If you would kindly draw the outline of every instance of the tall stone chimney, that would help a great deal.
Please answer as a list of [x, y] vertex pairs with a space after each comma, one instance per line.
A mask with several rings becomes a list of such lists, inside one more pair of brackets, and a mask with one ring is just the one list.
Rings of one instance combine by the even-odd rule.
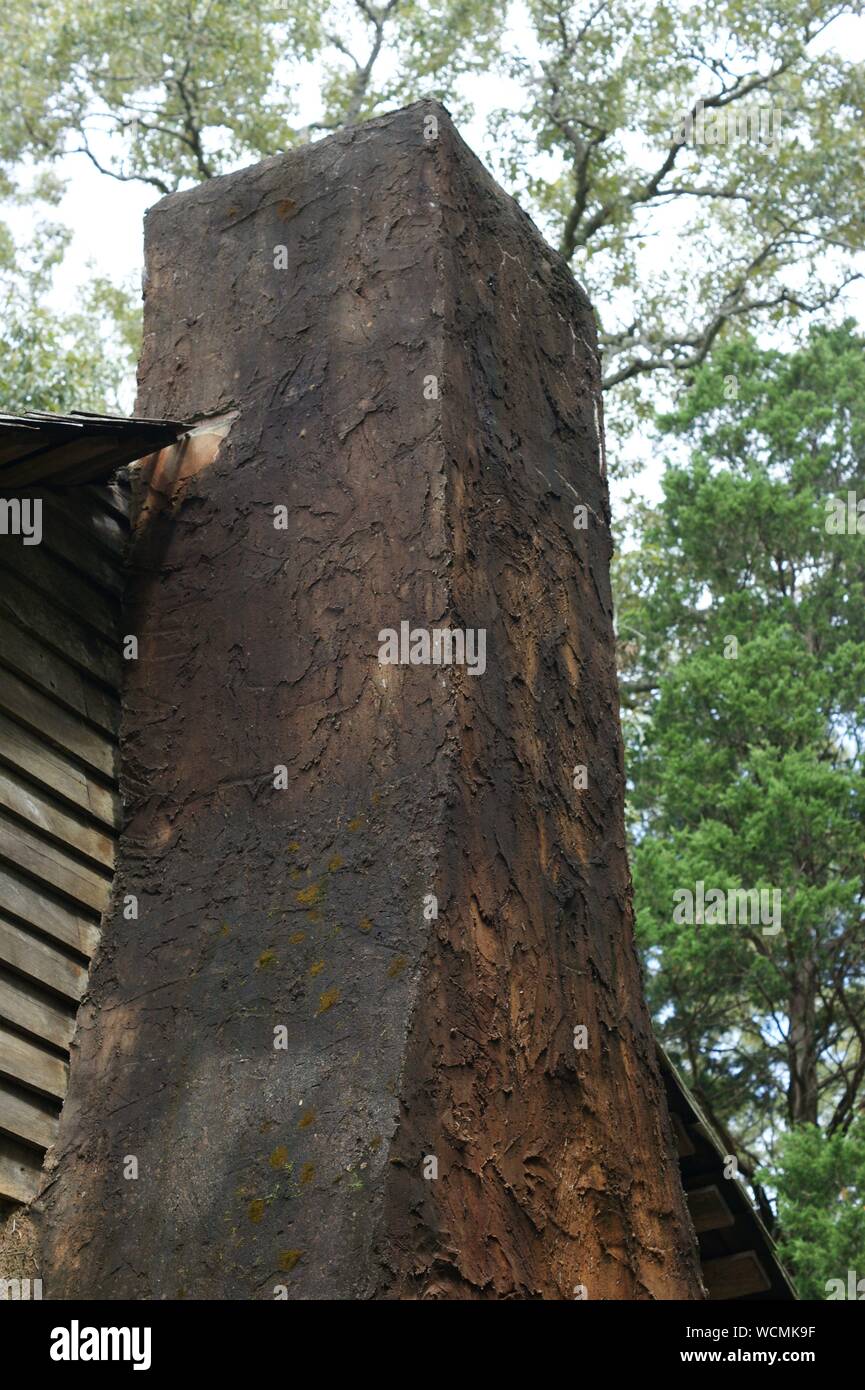
[[147, 217], [144, 345], [137, 413], [192, 421], [195, 433], [141, 468], [125, 630], [139, 641], [124, 695], [121, 777], [126, 816], [111, 914], [80, 1021], [53, 1172], [42, 1199], [47, 1298], [665, 1299], [702, 1297], [694, 1239], [684, 1202], [633, 941], [609, 574], [611, 549], [597, 350], [591, 307], [565, 265], [463, 144], [442, 106], [425, 102], [160, 201]]

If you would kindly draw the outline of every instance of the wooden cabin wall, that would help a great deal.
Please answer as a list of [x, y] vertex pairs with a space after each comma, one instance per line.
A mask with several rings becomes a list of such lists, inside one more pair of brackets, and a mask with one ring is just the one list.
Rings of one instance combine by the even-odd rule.
[[122, 660], [121, 606], [128, 527], [128, 501], [122, 485], [32, 489], [15, 495], [42, 498], [42, 543], [25, 547], [19, 535], [0, 535], [0, 1199], [25, 1203], [37, 1192], [45, 1151], [53, 1140], [64, 1095], [77, 1006], [84, 990], [111, 889], [118, 818], [116, 764]]

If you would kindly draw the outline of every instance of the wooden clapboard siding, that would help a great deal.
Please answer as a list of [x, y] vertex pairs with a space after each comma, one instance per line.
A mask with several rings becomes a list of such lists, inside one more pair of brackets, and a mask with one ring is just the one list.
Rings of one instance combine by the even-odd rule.
[[7, 812], [20, 819], [28, 822], [44, 835], [69, 847], [106, 871], [112, 871], [114, 863], [114, 840], [110, 835], [65, 810], [42, 784], [32, 782], [0, 764], [0, 813]]
[[43, 546], [23, 546], [18, 538], [2, 537], [0, 547], [0, 563], [5, 571], [26, 579], [32, 586], [36, 587], [62, 610], [71, 612], [74, 617], [110, 641], [115, 632], [120, 604], [116, 596], [108, 593], [72, 567], [57, 558]]
[[47, 743], [83, 763], [88, 771], [100, 774], [109, 782], [114, 776], [115, 743], [110, 735], [97, 730], [41, 692], [20, 676], [4, 666], [0, 666], [0, 709], [27, 728], [41, 736]]
[[71, 900], [75, 908], [89, 908], [98, 917], [108, 906], [110, 882], [101, 874], [80, 862], [37, 833], [33, 833], [19, 822], [0, 812], [0, 861], [16, 866], [29, 878], [37, 881], [38, 890], [44, 885], [60, 897]]
[[0, 967], [0, 1018], [17, 1028], [23, 1035], [40, 1040], [62, 1050], [68, 1050], [73, 1036], [75, 1020], [75, 1010], [72, 1003], [55, 999], [46, 990]]
[[[122, 491], [80, 486], [52, 490], [31, 488], [30, 496], [43, 498], [42, 544], [25, 548], [17, 537], [0, 536], [0, 1199], [28, 1202], [37, 1192], [45, 1151], [54, 1138], [65, 1091], [77, 1007], [86, 986], [89, 962], [100, 939], [100, 916], [109, 902], [119, 807], [116, 783], [116, 755], [122, 656], [121, 609], [127, 529]], [[68, 477], [76, 472], [78, 453], [69, 462]]]
[[20, 1142], [23, 1141], [43, 1150], [47, 1149], [55, 1137], [60, 1106], [55, 1102], [40, 1096], [38, 1090], [20, 1086], [13, 1082], [4, 1080], [0, 1084], [0, 1135], [4, 1132]]
[[7, 667], [71, 712], [111, 735], [117, 732], [119, 712], [116, 702], [105, 689], [24, 630], [8, 622], [0, 615], [0, 652]]
[[118, 479], [100, 484], [91, 484], [82, 489], [83, 496], [87, 499], [87, 510], [93, 513], [107, 513], [129, 531], [129, 484]]
[[129, 527], [124, 507], [122, 516], [118, 516], [114, 509], [107, 510], [98, 504], [98, 491], [92, 499], [92, 505], [81, 506], [82, 489], [58, 488], [53, 494], [45, 498], [46, 516], [59, 514], [98, 554], [101, 549], [115, 565], [117, 555], [122, 552], [127, 542]]
[[5, 1076], [22, 1085], [33, 1089], [44, 1095], [62, 1100], [65, 1094], [68, 1068], [67, 1062], [60, 1059], [46, 1048], [33, 1043], [0, 1022], [0, 1078]]
[[37, 1194], [41, 1177], [42, 1163], [42, 1150], [29, 1147], [5, 1136], [0, 1141], [0, 1192], [14, 1202], [27, 1203]]
[[122, 669], [122, 657], [115, 646], [65, 612], [61, 624], [57, 619], [57, 607], [39, 590], [26, 583], [20, 576], [4, 570], [0, 579], [0, 616], [14, 623], [39, 641], [48, 651], [56, 653], [68, 663], [112, 691], [119, 687]]
[[43, 543], [52, 555], [85, 574], [89, 582], [111, 594], [119, 601], [123, 592], [123, 575], [110, 557], [84, 534], [69, 523], [69, 507], [59, 509], [49, 506], [43, 510]]
[[0, 765], [51, 792], [55, 799], [83, 820], [93, 819], [110, 830], [115, 826], [118, 814], [117, 796], [115, 789], [98, 782], [73, 760], [34, 733], [0, 713]]
[[0, 915], [0, 966], [7, 967], [26, 985], [36, 984], [68, 1001], [74, 1008], [80, 1000], [87, 982], [87, 969], [75, 955], [65, 950], [61, 943], [41, 938], [26, 927]]
[[48, 544], [59, 554], [64, 554], [75, 541], [86, 546], [86, 564], [107, 562], [115, 577], [109, 578], [106, 586], [118, 593], [122, 592], [122, 577], [116, 564], [117, 555], [121, 553], [127, 542], [129, 529], [128, 520], [125, 515], [121, 518], [97, 505], [95, 497], [85, 507], [81, 505], [84, 494], [83, 487], [57, 487], [48, 492], [39, 488], [19, 489], [15, 495], [23, 498], [37, 498], [43, 502], [43, 531]]
[[0, 912], [18, 921], [38, 934], [43, 934], [88, 959], [94, 953], [99, 940], [98, 914], [62, 901], [43, 884], [36, 883], [24, 877], [13, 868], [0, 862]]

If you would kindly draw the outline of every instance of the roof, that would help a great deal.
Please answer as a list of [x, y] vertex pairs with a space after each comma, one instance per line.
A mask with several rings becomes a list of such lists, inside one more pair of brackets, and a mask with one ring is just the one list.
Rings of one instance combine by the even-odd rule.
[[96, 414], [76, 411], [67, 416], [42, 412], [29, 412], [19, 415], [0, 413], [0, 491], [46, 484], [63, 486], [107, 481], [118, 468], [170, 444], [189, 428], [182, 422]]
[[657, 1046], [677, 1146], [680, 1169], [688, 1207], [697, 1234], [703, 1278], [711, 1300], [772, 1301], [797, 1299], [797, 1294], [779, 1259], [773, 1239], [738, 1178], [726, 1176], [728, 1154], [697, 1102], [663, 1048]]

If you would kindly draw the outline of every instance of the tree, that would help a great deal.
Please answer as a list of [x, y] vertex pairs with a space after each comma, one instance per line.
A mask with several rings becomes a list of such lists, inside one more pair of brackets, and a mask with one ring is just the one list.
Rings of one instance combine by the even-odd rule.
[[[24, 159], [49, 160], [74, 151], [116, 180], [142, 180], [163, 193], [427, 94], [467, 107], [465, 76], [481, 72], [514, 78], [523, 94], [519, 107], [500, 110], [493, 122], [494, 156], [508, 185], [534, 210], [590, 292], [601, 320], [607, 385], [628, 389], [627, 404], [639, 404], [634, 384], [659, 372], [692, 370], [731, 326], [770, 324], [827, 308], [858, 273], [854, 262], [865, 237], [862, 190], [863, 70], [831, 46], [834, 21], [862, 13], [864, 0], [771, 0], [756, 11], [739, 0], [722, 0], [708, 11], [681, 0], [526, 0], [531, 32], [507, 36], [501, 8], [486, 0], [341, 0], [316, 6], [305, 0], [137, 0], [7, 0], [1, 31], [6, 59], [0, 83], [0, 163], [14, 171]], [[321, 112], [302, 114], [302, 79], [312, 64], [322, 79]]]
[[25, 255], [16, 247], [7, 227], [0, 222], [0, 411], [37, 410], [67, 412], [71, 410], [123, 411], [123, 391], [138, 354], [139, 313], [130, 291], [96, 275], [73, 312], [59, 313], [49, 307], [48, 298], [54, 271], [63, 258], [69, 237], [67, 229], [45, 221], [39, 224], [31, 251]]
[[[415, 97], [420, 88], [444, 97], [459, 74], [478, 69], [500, 24], [499, 9], [488, 0], [386, 1], [379, 6], [363, 1], [314, 4], [304, 0], [142, 0], [52, 0], [34, 8], [31, 0], [10, 0], [1, 28], [7, 57], [0, 93], [4, 132], [0, 156], [13, 166], [25, 156], [53, 161], [63, 154], [79, 153], [113, 179], [144, 181], [163, 194], [213, 176], [245, 159], [257, 159]], [[322, 82], [322, 117], [311, 121], [300, 116], [298, 88], [304, 64], [315, 59]]]
[[[656, 1028], [747, 1177], [776, 1157], [777, 1138], [799, 1124], [818, 1125], [828, 1137], [847, 1134], [865, 1104], [865, 603], [865, 340], [849, 322], [837, 329], [815, 328], [802, 348], [788, 355], [744, 342], [724, 346], [699, 372], [678, 410], [659, 422], [670, 438], [687, 446], [686, 460], [667, 464], [660, 507], [641, 509], [638, 548], [627, 556], [621, 577], [619, 614], [629, 739], [637, 913]], [[697, 886], [709, 890], [764, 890], [767, 912], [730, 914], [730, 898], [698, 921]], [[850, 492], [864, 501], [859, 517], [849, 512]], [[677, 912], [695, 894], [690, 925]]]
[[[608, 388], [665, 370], [690, 371], [704, 361], [714, 344], [730, 325], [775, 323], [827, 307], [858, 274], [852, 259], [863, 243], [861, 120], [864, 89], [862, 67], [819, 47], [837, 18], [862, 12], [861, 1], [772, 0], [755, 8], [732, 0], [701, 8], [690, 4], [592, 0], [574, 6], [564, 0], [527, 0], [540, 57], [510, 59], [509, 68], [525, 87], [528, 102], [520, 113], [501, 111], [497, 128], [509, 152], [503, 164], [512, 185], [528, 194], [554, 228], [562, 252], [585, 284], [600, 316]], [[537, 176], [534, 162], [537, 152], [553, 156], [556, 176]]]
[[[403, 0], [316, 5], [300, 0], [280, 4], [258, 0], [47, 0], [9, 0], [0, 18], [5, 63], [0, 81], [0, 172], [13, 179], [33, 163], [51, 168], [65, 155], [78, 155], [115, 182], [142, 181], [160, 195], [210, 177], [245, 160], [254, 160], [413, 98], [420, 86], [444, 97], [458, 74], [478, 68], [500, 24], [499, 9], [488, 0], [440, 0], [422, 5]], [[90, 287], [79, 312], [65, 317], [50, 313], [45, 301], [63, 233], [55, 224], [44, 256], [13, 265], [8, 237], [3, 268], [6, 321], [0, 348], [0, 390], [8, 407], [117, 408], [117, 394], [129, 374], [128, 345], [139, 333], [127, 294], [100, 278]], [[315, 58], [323, 81], [321, 119], [305, 120], [298, 115], [296, 86], [301, 66]]]
[[[778, 1169], [760, 1175], [777, 1187], [780, 1256], [796, 1271], [797, 1290], [802, 1299], [824, 1299], [831, 1293], [847, 1298], [850, 1285], [848, 1274], [852, 1269], [856, 1285], [865, 1275], [865, 1120], [860, 1113], [847, 1131], [828, 1136], [816, 1126], [802, 1126], [785, 1135], [779, 1144]], [[840, 1281], [842, 1289], [831, 1290], [831, 1280]]]

